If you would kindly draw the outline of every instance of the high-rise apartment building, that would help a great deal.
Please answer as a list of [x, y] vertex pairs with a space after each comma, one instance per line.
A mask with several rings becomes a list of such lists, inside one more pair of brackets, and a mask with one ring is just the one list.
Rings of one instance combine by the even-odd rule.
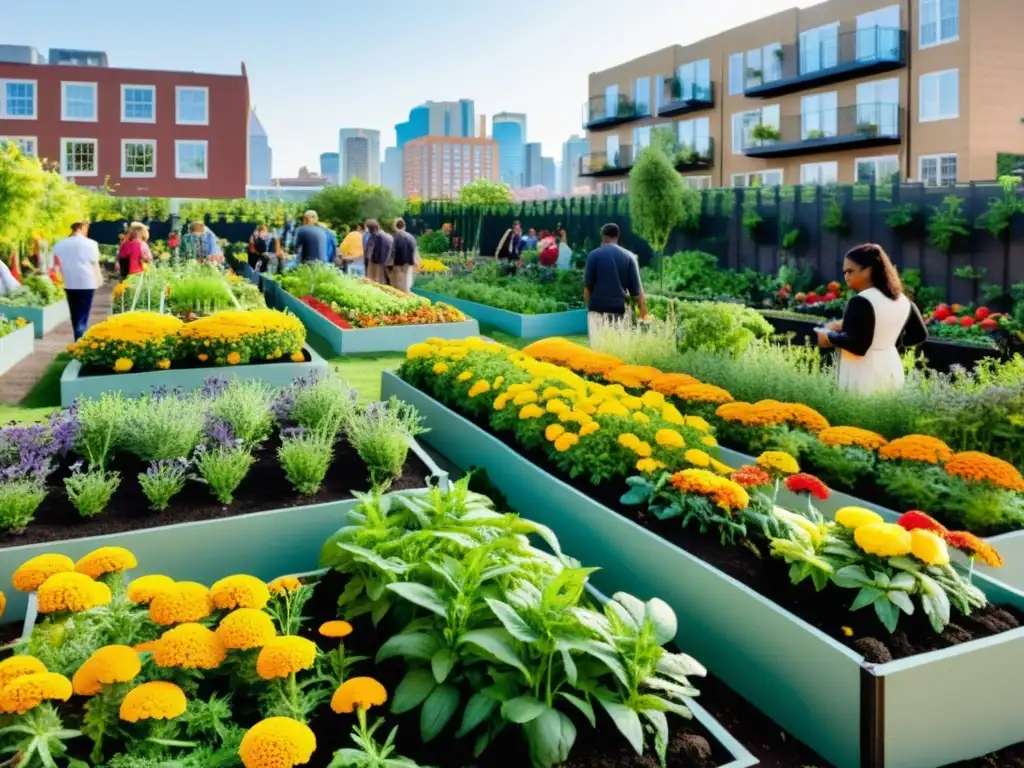
[[557, 189], [557, 182], [555, 160], [550, 157], [541, 157], [541, 171], [542, 185], [552, 194], [556, 193]]
[[403, 196], [403, 161], [404, 149], [397, 147], [389, 147], [385, 149], [382, 171], [382, 186], [398, 196]]
[[590, 145], [581, 167], [585, 176], [597, 179], [606, 192], [622, 191], [634, 159], [660, 128], [675, 142], [674, 162], [691, 187], [870, 182], [896, 177], [936, 185], [995, 178], [997, 154], [1019, 152], [1022, 147], [1021, 106], [1006, 95], [1019, 89], [1019, 73], [1024, 70], [1024, 9], [1015, 3], [936, 0], [830, 0], [807, 8], [793, 8], [687, 45], [670, 47], [591, 75], [584, 121]]
[[574, 135], [563, 143], [561, 173], [561, 193], [567, 196], [571, 196], [573, 190], [585, 185], [580, 176], [581, 164], [583, 156], [589, 153], [589, 140], [585, 137]]
[[376, 130], [356, 128], [344, 128], [339, 131], [339, 181], [344, 185], [357, 178], [373, 185], [380, 185], [380, 133]]
[[527, 118], [525, 114], [503, 112], [494, 114], [492, 121], [492, 136], [499, 146], [499, 154], [501, 181], [514, 188], [526, 187], [526, 152]]
[[321, 153], [319, 160], [320, 164], [320, 175], [329, 179], [331, 183], [336, 184], [340, 183], [340, 155], [336, 152]]
[[540, 142], [533, 142], [525, 144], [525, 164], [524, 187], [543, 185], [543, 178], [542, 148]]
[[251, 110], [249, 118], [248, 130], [249, 152], [249, 179], [248, 184], [252, 186], [270, 186], [272, 175], [272, 152], [267, 134], [255, 111]]
[[499, 177], [498, 145], [493, 139], [433, 136], [427, 136], [407, 142], [403, 149], [404, 196], [425, 199], [457, 199], [462, 187], [478, 179], [497, 181]]
[[429, 101], [412, 109], [408, 121], [396, 125], [397, 145], [401, 149], [407, 142], [426, 136], [467, 137], [471, 138], [476, 136], [475, 117], [475, 102], [469, 99], [463, 99], [456, 101], [437, 102]]

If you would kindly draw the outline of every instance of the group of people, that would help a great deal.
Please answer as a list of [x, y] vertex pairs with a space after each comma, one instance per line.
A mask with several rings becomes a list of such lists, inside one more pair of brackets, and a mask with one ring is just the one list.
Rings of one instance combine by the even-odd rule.
[[519, 263], [525, 251], [537, 251], [540, 264], [546, 267], [557, 266], [562, 269], [568, 269], [571, 263], [572, 252], [565, 229], [560, 227], [554, 233], [547, 230], [541, 230], [539, 234], [534, 228], [529, 228], [524, 236], [521, 223], [517, 219], [503, 235], [494, 254], [497, 258], [507, 263]]

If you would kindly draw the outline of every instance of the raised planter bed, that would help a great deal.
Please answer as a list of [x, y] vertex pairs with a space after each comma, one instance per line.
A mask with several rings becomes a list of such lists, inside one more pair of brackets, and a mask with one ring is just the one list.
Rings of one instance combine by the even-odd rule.
[[[133, 551], [141, 567], [132, 576], [154, 573], [208, 583], [233, 573], [246, 573], [268, 579], [279, 574], [316, 569], [321, 544], [344, 523], [344, 515], [357, 504], [351, 490], [363, 491], [369, 488], [369, 481], [344, 471], [354, 465], [363, 468], [353, 449], [340, 447], [323, 489], [307, 501], [290, 490], [270, 448], [265, 468], [256, 463], [236, 494], [235, 504], [221, 507], [202, 484], [190, 482], [163, 513], [151, 512], [134, 476], [125, 471], [114, 501], [133, 512], [107, 513], [89, 520], [81, 519], [59, 491], [53, 491], [22, 538], [33, 542], [20, 545], [18, 536], [0, 536], [0, 583], [10, 586], [13, 572], [29, 558], [48, 552], [59, 552], [75, 559], [99, 547], [113, 544]], [[430, 482], [447, 483], [447, 475], [420, 445], [413, 442], [403, 476], [391, 486], [395, 491], [423, 487]], [[8, 602], [3, 619], [16, 621], [26, 614], [27, 595], [5, 588]]]
[[[468, 319], [462, 322], [450, 323], [390, 326], [359, 329], [342, 329], [313, 309], [282, 289], [276, 282], [273, 288], [268, 288], [266, 294], [269, 304], [272, 300], [276, 308], [289, 310], [297, 316], [307, 328], [308, 337], [321, 343], [337, 355], [343, 355], [374, 352], [403, 352], [412, 344], [424, 341], [429, 338], [460, 339], [479, 335], [479, 325], [475, 319]], [[266, 279], [265, 285], [274, 282]]]
[[[660, 596], [682, 617], [677, 642], [734, 690], [838, 768], [929, 768], [979, 756], [1024, 740], [1024, 723], [1016, 711], [999, 703], [1016, 700], [1024, 683], [1024, 670], [1018, 661], [1024, 651], [1024, 628], [881, 665], [868, 664], [862, 656], [735, 579], [585, 495], [540, 468], [501, 441], [387, 371], [382, 376], [382, 396], [395, 395], [417, 408], [431, 431], [424, 438], [460, 468], [483, 467], [511, 505], [552, 528], [583, 561], [603, 569], [594, 575], [595, 586], [606, 592], [625, 590], [643, 599]], [[1024, 594], [987, 580], [978, 583], [992, 602], [1024, 609]], [[966, 703], [963, 691], [984, 691]]]
[[458, 308], [468, 316], [510, 335], [521, 338], [544, 338], [556, 336], [578, 335], [587, 333], [587, 309], [579, 309], [562, 312], [531, 315], [520, 314], [474, 302], [450, 297], [429, 291], [414, 289], [413, 293], [429, 299], [433, 302], [444, 302]]
[[35, 338], [39, 339], [63, 323], [70, 322], [70, 313], [68, 305], [64, 299], [60, 301], [43, 307], [30, 307], [0, 306], [0, 313], [9, 318], [23, 318], [31, 323], [34, 327]]
[[34, 349], [34, 327], [27, 325], [0, 338], [0, 375], [5, 373], [21, 361], [33, 353]]
[[226, 376], [246, 380], [259, 380], [274, 386], [286, 386], [296, 379], [314, 372], [326, 372], [330, 366], [310, 345], [304, 345], [304, 351], [308, 359], [304, 362], [279, 362], [233, 366], [184, 368], [134, 373], [82, 376], [82, 363], [73, 359], [63, 371], [60, 382], [61, 406], [67, 406], [80, 397], [96, 397], [105, 392], [120, 392], [126, 396], [137, 396], [151, 391], [156, 387], [164, 386], [169, 388], [180, 387], [188, 392], [201, 389], [206, 379], [211, 376]]

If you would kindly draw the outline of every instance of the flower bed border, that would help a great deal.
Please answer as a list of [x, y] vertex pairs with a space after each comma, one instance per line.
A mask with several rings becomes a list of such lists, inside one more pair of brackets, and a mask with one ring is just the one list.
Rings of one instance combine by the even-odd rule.
[[188, 391], [200, 390], [209, 376], [227, 376], [244, 380], [259, 380], [274, 386], [286, 386], [296, 379], [314, 372], [326, 373], [329, 368], [329, 363], [308, 344], [302, 348], [310, 355], [310, 360], [305, 362], [280, 362], [230, 366], [188, 368], [89, 376], [85, 377], [81, 375], [82, 364], [73, 359], [63, 371], [60, 380], [61, 406], [69, 406], [77, 397], [97, 397], [106, 392], [120, 391], [123, 395], [133, 397], [148, 393], [155, 387], [165, 386], [169, 388], [180, 387]]
[[[1024, 650], [1024, 628], [954, 647], [880, 665], [867, 664], [860, 655], [717, 569], [588, 497], [543, 470], [487, 432], [388, 371], [382, 374], [382, 396], [395, 395], [418, 409], [430, 431], [423, 437], [459, 468], [483, 467], [514, 509], [529, 510], [532, 518], [550, 527], [585, 562], [603, 569], [594, 575], [595, 586], [606, 591], [625, 590], [643, 599], [655, 595], [667, 601], [681, 618], [677, 643], [756, 707], [839, 768], [926, 768], [979, 756], [1024, 740], [1024, 723], [1013, 709], [999, 704], [1015, 698], [1024, 684], [1024, 668], [1018, 662]], [[987, 579], [978, 583], [992, 601], [1024, 608], [1024, 595]], [[964, 691], [984, 692], [964, 708]]]
[[[209, 520], [194, 521], [126, 532], [0, 548], [0, 583], [10, 586], [14, 571], [25, 561], [40, 554], [58, 552], [75, 560], [101, 546], [118, 546], [128, 548], [141, 565], [131, 573], [133, 578], [148, 574], [163, 574], [177, 580], [189, 580], [210, 583], [231, 574], [244, 573], [268, 580], [281, 574], [315, 569], [323, 542], [344, 524], [344, 515], [358, 504], [357, 498], [276, 509]], [[29, 596], [4, 587], [8, 600], [4, 615], [5, 621], [20, 621], [26, 614]], [[409, 450], [426, 465], [430, 477], [444, 488], [449, 475], [438, 466], [420, 444], [413, 440]]]
[[28, 307], [0, 306], [0, 313], [9, 319], [23, 318], [34, 325], [34, 334], [36, 339], [41, 339], [48, 333], [65, 322], [70, 322], [70, 311], [66, 299], [41, 307]]
[[461, 322], [377, 327], [346, 330], [340, 328], [297, 298], [286, 292], [274, 281], [266, 280], [263, 284], [273, 283], [276, 287], [265, 291], [269, 304], [272, 300], [277, 309], [286, 309], [296, 315], [306, 326], [309, 338], [320, 342], [337, 355], [344, 355], [374, 352], [403, 352], [411, 345], [433, 337], [448, 339], [462, 339], [479, 335], [479, 325], [475, 319], [468, 319]]
[[586, 309], [578, 309], [561, 312], [529, 315], [521, 314], [471, 301], [449, 297], [442, 294], [413, 288], [413, 293], [436, 302], [445, 302], [463, 311], [466, 315], [515, 337], [528, 339], [587, 334], [588, 329], [588, 313]]
[[32, 326], [27, 325], [1, 337], [0, 338], [0, 375], [4, 374], [24, 359], [32, 354], [34, 350], [34, 330]]

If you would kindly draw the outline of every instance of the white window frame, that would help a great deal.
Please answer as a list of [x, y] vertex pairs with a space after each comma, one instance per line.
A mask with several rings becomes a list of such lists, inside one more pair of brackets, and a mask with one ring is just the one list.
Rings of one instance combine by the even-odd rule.
[[[922, 123], [954, 119], [958, 119], [960, 115], [959, 109], [960, 105], [960, 88], [959, 69], [956, 68], [925, 73], [920, 75], [918, 87], [918, 121]], [[956, 108], [954, 113], [941, 113], [941, 77], [952, 73], [956, 76], [957, 90]], [[935, 99], [937, 111], [934, 116], [925, 116], [925, 108], [927, 102], [925, 97], [927, 88], [925, 81], [930, 78], [935, 80]]]
[[[60, 140], [60, 146], [59, 150], [61, 174], [66, 177], [97, 177], [99, 174], [99, 139], [91, 138], [63, 137]], [[94, 167], [93, 171], [71, 171], [68, 167], [66, 152], [66, 146], [68, 142], [72, 142], [93, 145]]]
[[[746, 76], [746, 54], [742, 52], [730, 54], [728, 62], [728, 75], [729, 95], [741, 95], [745, 92]], [[734, 82], [733, 76], [737, 74], [733, 69], [738, 61], [738, 82]]]
[[[38, 81], [33, 79], [4, 78], [0, 80], [0, 119], [9, 120], [34, 120], [38, 119], [39, 102], [39, 94]], [[33, 90], [32, 102], [33, 110], [32, 115], [16, 115], [8, 114], [7, 109], [7, 101], [6, 86], [10, 84], [31, 85]]]
[[[175, 140], [175, 178], [182, 179], [207, 179], [209, 176], [209, 142], [206, 140]], [[181, 149], [183, 145], [195, 145], [193, 144], [203, 145], [204, 149], [204, 171], [201, 173], [181, 172], [180, 165], [180, 159]]]
[[[0, 142], [5, 141], [12, 142], [18, 145], [23, 156], [38, 158], [38, 140], [36, 136], [0, 136]], [[32, 146], [31, 154], [25, 151], [23, 144], [30, 142]]]
[[[896, 167], [896, 174], [900, 173], [899, 155], [882, 155], [880, 156], [872, 156], [855, 158], [853, 166], [854, 172], [853, 183], [879, 183], [879, 163], [883, 161], [890, 161], [894, 163]], [[858, 168], [861, 163], [873, 163], [875, 172], [873, 182], [861, 182], [858, 173]]]
[[[957, 153], [938, 153], [940, 154], [922, 155], [918, 157], [918, 179], [920, 183], [925, 184], [923, 169], [923, 165], [926, 160], [935, 160], [937, 164], [936, 185], [938, 187], [955, 185], [959, 179], [959, 158]], [[948, 158], [954, 158], [957, 162], [957, 176], [950, 182], [943, 184], [941, 180], [941, 164], [942, 160]]]
[[[942, 10], [943, 0], [920, 0], [918, 15], [918, 49], [922, 50], [959, 41], [960, 21], [960, 0], [952, 0], [956, 5], [956, 11], [957, 31], [955, 35], [948, 38], [942, 38]], [[935, 42], [923, 43], [923, 35], [926, 12], [926, 6], [934, 6], [934, 11], [936, 30], [936, 37]]]
[[767, 174], [774, 173], [779, 174], [779, 181], [778, 185], [760, 185], [768, 188], [784, 185], [784, 170], [781, 168], [771, 168], [762, 170], [743, 173], [730, 174], [730, 187], [737, 188], [736, 180], [739, 179], [743, 181], [741, 188], [751, 188], [750, 181], [751, 177], [756, 176], [763, 176]]
[[[800, 181], [801, 185], [806, 185], [827, 186], [839, 183], [838, 161], [821, 161], [801, 164], [800, 169]], [[827, 167], [830, 171], [831, 181], [820, 181], [816, 178], [823, 175], [821, 171]], [[809, 169], [814, 169], [816, 180], [812, 181], [805, 180], [805, 171]]]
[[[156, 88], [154, 85], [131, 84], [122, 84], [120, 90], [121, 122], [126, 123], [135, 123], [156, 124], [157, 97]], [[126, 93], [128, 89], [133, 90], [147, 90], [151, 92], [153, 113], [151, 118], [128, 117], [126, 113], [127, 112]]]
[[[152, 139], [122, 139], [121, 144], [121, 174], [122, 178], [155, 178], [157, 174], [157, 141]], [[127, 163], [126, 152], [128, 145], [147, 145], [152, 148], [153, 162], [153, 170], [150, 172], [129, 172], [127, 169]]]
[[[98, 84], [95, 82], [73, 81], [61, 81], [61, 120], [64, 122], [78, 122], [93, 123], [98, 122], [98, 113], [99, 109], [98, 100]], [[89, 117], [70, 116], [68, 113], [68, 86], [91, 88], [92, 94], [93, 116]]]
[[[205, 86], [175, 86], [175, 113], [177, 125], [187, 125], [208, 126], [210, 119], [210, 98], [209, 87]], [[205, 117], [202, 121], [187, 120], [183, 119], [181, 112], [181, 97], [185, 92], [201, 91], [204, 95], [205, 113]]]

